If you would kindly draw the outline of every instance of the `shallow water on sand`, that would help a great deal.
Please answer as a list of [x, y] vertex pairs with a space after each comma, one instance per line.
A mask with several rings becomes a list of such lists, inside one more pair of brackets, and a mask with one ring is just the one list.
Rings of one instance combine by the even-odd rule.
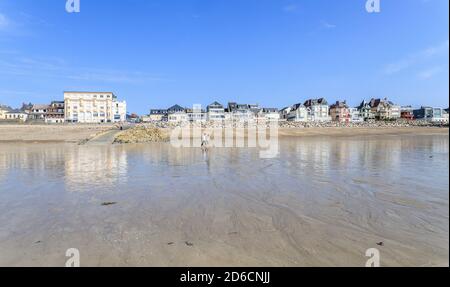
[[[380, 249], [382, 266], [432, 266], [449, 264], [449, 136], [396, 136], [349, 138], [296, 138], [280, 140], [280, 155], [275, 159], [260, 159], [256, 149], [214, 149], [205, 154], [198, 149], [175, 149], [166, 144], [110, 146], [85, 146], [42, 144], [0, 144], [0, 266], [64, 266], [66, 249], [79, 248], [82, 266], [365, 266], [365, 251], [370, 248]], [[104, 201], [117, 204], [103, 206]]]

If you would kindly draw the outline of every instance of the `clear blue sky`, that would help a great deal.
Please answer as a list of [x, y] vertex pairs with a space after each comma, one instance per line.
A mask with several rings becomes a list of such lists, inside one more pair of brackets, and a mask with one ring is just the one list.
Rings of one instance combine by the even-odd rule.
[[127, 100], [130, 112], [147, 113], [150, 108], [164, 108], [176, 103], [186, 106], [198, 103], [205, 105], [215, 100], [225, 103], [230, 100], [246, 103], [257, 103], [269, 107], [283, 107], [314, 97], [326, 97], [330, 102], [345, 99], [352, 105], [356, 105], [364, 98], [387, 97], [400, 104], [427, 105], [448, 107], [449, 97], [449, 0], [381, 0], [381, 14], [368, 14], [365, 9], [365, 0], [129, 0], [81, 0], [81, 14], [68, 14], [65, 10], [66, 0], [0, 0], [0, 103], [17, 106], [23, 102], [46, 103], [55, 99], [62, 99], [63, 90], [105, 90], [115, 92], [119, 98]]

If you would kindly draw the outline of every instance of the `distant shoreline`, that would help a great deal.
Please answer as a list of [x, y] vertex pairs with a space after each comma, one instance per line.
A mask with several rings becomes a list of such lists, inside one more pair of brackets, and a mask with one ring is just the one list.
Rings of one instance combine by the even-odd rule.
[[[113, 125], [0, 125], [0, 144], [28, 143], [53, 144], [79, 144], [89, 140], [108, 131], [116, 129]], [[373, 136], [379, 136], [388, 135], [392, 136], [409, 135], [449, 135], [449, 127], [426, 127], [412, 126], [410, 127], [311, 127], [305, 128], [287, 127], [280, 127], [278, 132], [280, 138], [305, 137], [350, 137]], [[169, 134], [172, 128], [161, 128], [162, 131]]]

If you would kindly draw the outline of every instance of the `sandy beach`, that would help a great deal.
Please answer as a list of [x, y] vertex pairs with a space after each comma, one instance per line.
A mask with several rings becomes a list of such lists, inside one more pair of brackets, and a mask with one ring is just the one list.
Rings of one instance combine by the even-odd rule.
[[[46, 125], [0, 125], [0, 142], [7, 143], [17, 143], [21, 142], [26, 143], [81, 143], [112, 130], [118, 130], [117, 127], [110, 125], [60, 125], [56, 126]], [[449, 129], [438, 127], [373, 127], [369, 128], [365, 127], [322, 127], [300, 128], [285, 128], [279, 128], [279, 137], [304, 137], [319, 136], [342, 137], [378, 136], [387, 135], [449, 135]], [[171, 128], [163, 128], [162, 131], [167, 134], [170, 134]]]
[[0, 142], [19, 143], [21, 142], [26, 143], [79, 143], [87, 140], [107, 131], [116, 128], [111, 125], [0, 125]]

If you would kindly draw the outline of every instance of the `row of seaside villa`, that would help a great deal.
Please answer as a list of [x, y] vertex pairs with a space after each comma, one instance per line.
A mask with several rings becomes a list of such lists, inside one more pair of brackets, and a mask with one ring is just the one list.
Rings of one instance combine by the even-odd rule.
[[449, 123], [449, 110], [435, 107], [423, 107], [415, 109], [410, 106], [400, 106], [387, 99], [372, 99], [368, 101], [363, 101], [358, 107], [351, 107], [343, 100], [330, 105], [325, 98], [307, 100], [303, 103], [298, 103], [282, 109], [274, 108], [264, 108], [257, 104], [239, 104], [231, 101], [226, 107], [217, 101], [202, 109], [200, 105], [195, 105], [191, 108], [185, 108], [179, 105], [175, 105], [167, 109], [152, 109], [149, 114], [141, 117], [134, 115], [127, 115], [127, 102], [118, 100], [113, 92], [64, 92], [64, 101], [53, 101], [49, 104], [23, 104], [21, 108], [15, 109], [0, 104], [0, 121], [25, 122], [39, 122], [52, 124], [69, 123], [117, 123], [129, 121], [140, 122], [163, 122], [174, 123], [231, 121], [235, 122], [268, 121], [313, 122], [328, 122], [332, 121], [344, 123], [354, 123], [372, 121], [394, 121], [399, 119], [414, 120], [425, 120], [433, 122]]
[[273, 120], [299, 122], [328, 122], [332, 121], [344, 123], [354, 123], [370, 121], [393, 121], [401, 119], [412, 120], [418, 119], [436, 122], [448, 123], [449, 119], [448, 109], [428, 107], [422, 107], [418, 109], [414, 109], [410, 106], [401, 107], [386, 99], [372, 99], [369, 101], [364, 101], [357, 107], [351, 107], [344, 101], [339, 101], [331, 105], [323, 98], [318, 99], [310, 99], [302, 103], [295, 104], [280, 110], [276, 108], [266, 108], [262, 107], [257, 104], [238, 104], [232, 101], [225, 106], [217, 102], [208, 105], [205, 110], [198, 105], [191, 108], [184, 108], [179, 105], [175, 105], [167, 109], [154, 109], [150, 110], [150, 114], [141, 118], [142, 122], [163, 122], [176, 123], [191, 122], [224, 121], [246, 122], [251, 121], [268, 121]]

